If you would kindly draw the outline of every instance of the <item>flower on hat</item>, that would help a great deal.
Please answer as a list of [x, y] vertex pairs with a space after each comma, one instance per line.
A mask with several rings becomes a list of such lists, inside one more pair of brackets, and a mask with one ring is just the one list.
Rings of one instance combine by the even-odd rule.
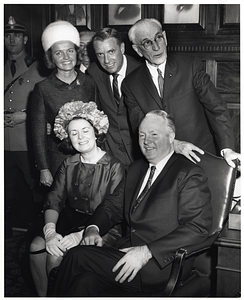
[[88, 121], [96, 128], [99, 134], [107, 133], [109, 127], [109, 123], [107, 115], [105, 115], [103, 111], [98, 110], [96, 103], [91, 101], [87, 103], [80, 101], [75, 101], [73, 102], [69, 102], [63, 105], [60, 109], [55, 119], [54, 128], [54, 132], [57, 137], [62, 140], [68, 137], [68, 134], [66, 130], [66, 126], [70, 121], [76, 117], [79, 117]]

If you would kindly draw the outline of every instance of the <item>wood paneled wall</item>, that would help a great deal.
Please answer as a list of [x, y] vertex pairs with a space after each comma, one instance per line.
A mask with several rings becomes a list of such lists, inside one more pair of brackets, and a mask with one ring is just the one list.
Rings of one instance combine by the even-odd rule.
[[[218, 90], [227, 103], [234, 122], [236, 137], [236, 150], [240, 151], [240, 23], [236, 22], [229, 23], [225, 21], [226, 12], [229, 8], [224, 4], [214, 4], [200, 5], [200, 13], [199, 24], [164, 24], [164, 5], [148, 4], [142, 4], [141, 9], [142, 17], [152, 17], [157, 19], [162, 23], [167, 35], [168, 43], [168, 51], [174, 53], [183, 53], [199, 57], [204, 63], [207, 71]], [[37, 58], [39, 59], [43, 56], [40, 38], [43, 30], [50, 22], [54, 21], [54, 5], [50, 4], [4, 4], [4, 23], [6, 24], [9, 16], [12, 14], [17, 21], [25, 24], [28, 30], [29, 40], [28, 47], [28, 51]], [[91, 29], [96, 31], [104, 27], [109, 26], [108, 21], [108, 5], [104, 4], [90, 4], [90, 13]], [[125, 25], [113, 26], [120, 31], [126, 45], [126, 52], [138, 59], [139, 58], [132, 48], [127, 36], [130, 26]], [[77, 30], [82, 30], [87, 29], [86, 26], [79, 26]], [[233, 12], [238, 13], [238, 5]], [[238, 14], [234, 19], [238, 20]]]

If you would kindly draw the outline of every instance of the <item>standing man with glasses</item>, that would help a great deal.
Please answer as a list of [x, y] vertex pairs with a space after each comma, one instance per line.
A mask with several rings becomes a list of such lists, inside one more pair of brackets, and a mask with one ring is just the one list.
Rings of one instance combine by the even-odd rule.
[[139, 123], [146, 113], [152, 110], [158, 109], [162, 109], [174, 116], [177, 134], [174, 144], [175, 151], [184, 155], [191, 160], [200, 160], [194, 150], [202, 154], [204, 150], [214, 154], [221, 154], [230, 166], [234, 167], [233, 159], [240, 158], [240, 154], [235, 152], [235, 141], [233, 129], [230, 116], [225, 102], [218, 93], [210, 79], [209, 75], [204, 71], [204, 67], [199, 59], [188, 56], [167, 54], [167, 41], [166, 34], [158, 20], [154, 19], [141, 19], [134, 24], [129, 30], [128, 35], [134, 49], [140, 57], [145, 57], [145, 63], [139, 68], [131, 73], [124, 81], [122, 86], [122, 90], [125, 95], [125, 103], [128, 108], [129, 116], [132, 127], [135, 133], [137, 131]]

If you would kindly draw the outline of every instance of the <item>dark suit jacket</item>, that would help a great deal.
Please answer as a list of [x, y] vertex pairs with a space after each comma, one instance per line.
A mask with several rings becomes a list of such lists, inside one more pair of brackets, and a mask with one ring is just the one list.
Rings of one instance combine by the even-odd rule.
[[[124, 103], [123, 96], [118, 107], [114, 98], [108, 73], [99, 66], [98, 63], [94, 62], [89, 67], [87, 71], [93, 78], [99, 90], [100, 98], [97, 104], [100, 109], [104, 111], [107, 115], [109, 119], [109, 130], [107, 136], [106, 146], [106, 150], [112, 151], [113, 155], [120, 159], [126, 166], [137, 158], [139, 150], [138, 145], [137, 139], [133, 139], [132, 132], [130, 127], [126, 109]], [[132, 71], [142, 64], [131, 57], [126, 55], [127, 61], [127, 66], [126, 75], [130, 74]]]
[[146, 113], [152, 110], [158, 109], [162, 109], [174, 116], [176, 127], [176, 139], [190, 142], [201, 148], [216, 155], [215, 143], [217, 143], [218, 150], [225, 148], [231, 148], [234, 150], [235, 144], [233, 130], [228, 110], [225, 103], [218, 93], [210, 79], [209, 75], [204, 71], [204, 67], [200, 60], [188, 56], [176, 55], [168, 55], [165, 72], [164, 83], [163, 102], [159, 96], [148, 69], [145, 64], [130, 74], [123, 82], [122, 89], [125, 96], [125, 103], [128, 107], [130, 120], [134, 131], [136, 131], [141, 120]]
[[194, 164], [181, 155], [177, 154], [173, 154], [162, 171], [153, 184], [151, 188], [134, 213], [132, 213], [132, 208], [135, 201], [148, 167], [148, 162], [143, 159], [137, 160], [130, 165], [128, 170], [123, 199], [123, 186], [117, 188], [114, 194], [109, 196], [97, 209], [88, 224], [95, 224], [100, 228], [100, 236], [107, 232], [111, 226], [123, 217], [123, 208], [126, 221], [127, 229], [125, 237], [120, 239], [117, 246], [119, 248], [134, 246], [147, 245], [152, 253], [153, 257], [140, 271], [144, 288], [160, 285], [168, 279], [174, 254], [177, 249], [189, 245], [194, 245], [202, 242], [208, 237], [208, 233], [211, 228], [212, 220], [212, 212], [210, 200], [210, 194], [205, 173], [200, 167]]

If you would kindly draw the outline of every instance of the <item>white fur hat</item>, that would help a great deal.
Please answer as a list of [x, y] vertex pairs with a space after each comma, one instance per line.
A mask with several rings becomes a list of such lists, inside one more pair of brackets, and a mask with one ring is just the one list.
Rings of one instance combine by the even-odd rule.
[[61, 41], [70, 41], [77, 45], [79, 48], [80, 44], [80, 39], [78, 30], [70, 23], [66, 21], [56, 21], [54, 22], [49, 24], [43, 31], [41, 41], [42, 39], [42, 45], [45, 52], [55, 43]]

